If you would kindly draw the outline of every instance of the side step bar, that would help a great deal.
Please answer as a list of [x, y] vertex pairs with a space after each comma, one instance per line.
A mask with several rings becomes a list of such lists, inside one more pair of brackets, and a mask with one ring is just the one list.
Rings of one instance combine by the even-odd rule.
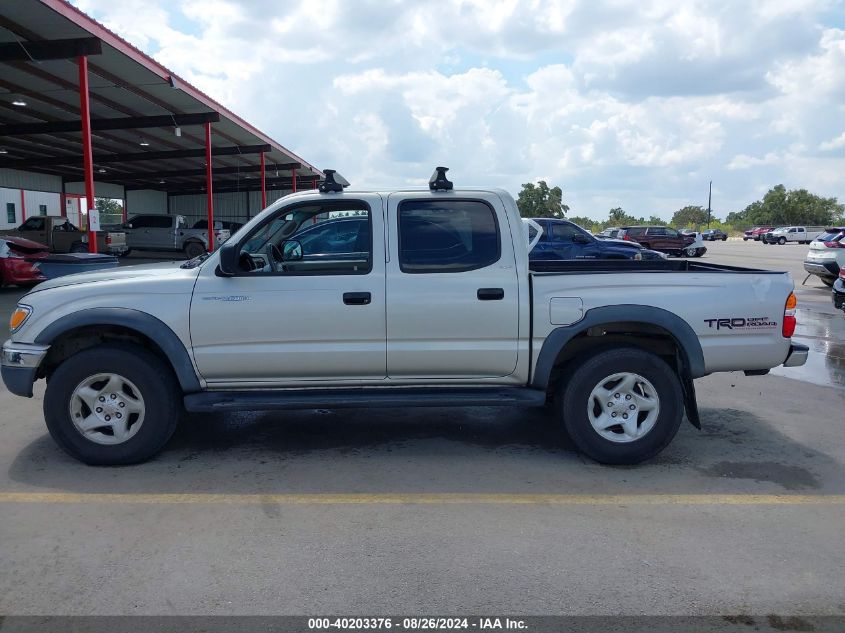
[[260, 391], [212, 391], [190, 394], [184, 397], [184, 408], [190, 412], [218, 412], [238, 410], [283, 410], [325, 408], [449, 407], [456, 406], [543, 406], [547, 399], [544, 391], [522, 387], [502, 388], [435, 388], [373, 387], [368, 388], [318, 389], [284, 389]]

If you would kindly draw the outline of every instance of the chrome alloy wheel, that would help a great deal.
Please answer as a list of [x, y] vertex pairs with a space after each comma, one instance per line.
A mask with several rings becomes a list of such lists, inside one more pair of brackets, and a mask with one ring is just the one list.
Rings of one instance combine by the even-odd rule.
[[655, 388], [647, 379], [635, 373], [624, 372], [611, 375], [601, 380], [594, 388], [590, 394], [587, 405], [588, 418], [595, 431], [603, 438], [613, 442], [624, 443], [639, 440], [653, 429], [658, 418], [660, 409], [659, 397]]
[[124, 443], [138, 433], [143, 423], [145, 412], [145, 405], [140, 390], [130, 381], [124, 377], [113, 373], [101, 373], [86, 378], [75, 388], [71, 396], [69, 406], [70, 417], [77, 431], [87, 439], [98, 444], [113, 445]]

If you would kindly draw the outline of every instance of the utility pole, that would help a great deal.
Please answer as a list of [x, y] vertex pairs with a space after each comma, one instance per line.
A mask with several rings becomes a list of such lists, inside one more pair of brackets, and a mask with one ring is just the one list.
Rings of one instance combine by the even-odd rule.
[[708, 230], [710, 228], [711, 218], [711, 211], [712, 189], [712, 179], [709, 182], [708, 204], [707, 213], [708, 217], [707, 226]]

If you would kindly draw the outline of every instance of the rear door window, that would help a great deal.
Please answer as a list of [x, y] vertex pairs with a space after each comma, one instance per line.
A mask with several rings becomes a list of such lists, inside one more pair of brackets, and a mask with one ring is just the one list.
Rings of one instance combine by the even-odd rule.
[[470, 200], [408, 200], [400, 203], [398, 211], [399, 255], [400, 270], [407, 273], [463, 272], [484, 268], [498, 261], [501, 256], [500, 232], [494, 211], [486, 202]]

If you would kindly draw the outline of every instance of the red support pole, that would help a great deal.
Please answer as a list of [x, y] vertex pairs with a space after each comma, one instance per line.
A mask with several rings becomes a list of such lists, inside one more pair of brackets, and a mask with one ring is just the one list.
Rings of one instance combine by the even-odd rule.
[[297, 192], [296, 173], [296, 168], [292, 168], [291, 170], [292, 186], [292, 192], [295, 193]]
[[25, 222], [26, 218], [25, 190], [20, 188], [21, 208], [22, 217], [21, 219], [21, 223]]
[[313, 188], [316, 189], [318, 188], [318, 178], [315, 174], [313, 181]]
[[[94, 201], [94, 186], [92, 146], [89, 99], [88, 74], [87, 55], [78, 57], [79, 78], [80, 110], [81, 118], [85, 189], [88, 214], [95, 208]], [[97, 238], [96, 233], [90, 230], [90, 222], [88, 222], [88, 249], [90, 253], [97, 253]]]
[[60, 215], [64, 217], [66, 217], [66, 207], [67, 201], [66, 194], [62, 193], [60, 195]]
[[215, 247], [214, 240], [215, 236], [214, 229], [213, 195], [212, 174], [211, 134], [211, 122], [205, 121], [205, 128], [206, 171], [207, 213], [208, 235], [208, 251], [213, 252]]
[[265, 153], [261, 151], [260, 156], [260, 167], [261, 189], [261, 207], [262, 209], [266, 208], [267, 204], [266, 190], [265, 169]]

